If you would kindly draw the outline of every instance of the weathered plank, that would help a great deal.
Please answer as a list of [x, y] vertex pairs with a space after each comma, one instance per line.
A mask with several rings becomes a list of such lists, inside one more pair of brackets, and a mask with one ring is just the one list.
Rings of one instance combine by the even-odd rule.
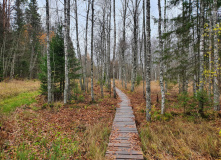
[[119, 105], [119, 106], [116, 110], [116, 114], [114, 120], [112, 128], [112, 131], [109, 140], [108, 148], [106, 153], [106, 157], [109, 159], [143, 159], [143, 154], [139, 145], [139, 138], [138, 133], [136, 128], [135, 119], [132, 108], [130, 105], [130, 101], [125, 94], [118, 89], [116, 88], [117, 93], [121, 99], [122, 101]]
[[116, 160], [121, 159], [130, 159], [143, 160], [143, 155], [112, 155], [113, 159], [118, 159]]
[[131, 150], [129, 151], [107, 151], [106, 154], [112, 154], [125, 155], [142, 155], [143, 154], [142, 151], [139, 151]]

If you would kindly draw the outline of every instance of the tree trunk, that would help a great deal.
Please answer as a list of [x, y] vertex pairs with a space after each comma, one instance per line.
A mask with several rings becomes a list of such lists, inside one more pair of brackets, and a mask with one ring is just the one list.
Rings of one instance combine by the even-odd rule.
[[126, 0], [124, 0], [123, 11], [123, 42], [122, 53], [121, 58], [122, 56], [122, 62], [120, 62], [122, 67], [122, 68], [121, 72], [122, 71], [121, 75], [124, 75], [122, 76], [123, 78], [121, 79], [124, 79], [125, 85], [124, 84], [125, 89], [127, 89], [127, 85], [126, 72], [125, 56], [126, 42], [126, 19], [127, 13], [128, 1]]
[[92, 0], [91, 8], [92, 12], [91, 25], [91, 100], [94, 101], [93, 84], [93, 36], [94, 32], [93, 34], [94, 26], [94, 0]]
[[219, 111], [220, 110], [219, 101], [220, 94], [219, 91], [218, 77], [219, 69], [219, 57], [218, 48], [219, 50], [218, 45], [218, 30], [217, 28], [219, 28], [219, 24], [217, 24], [217, 17], [218, 19], [217, 12], [217, 8], [218, 10], [217, 4], [217, 0], [214, 0], [214, 8], [213, 6], [214, 12], [212, 13], [214, 13], [213, 17], [214, 21], [214, 28], [216, 28], [214, 31], [215, 32], [214, 35], [214, 73], [215, 71], [214, 78], [214, 109], [215, 111]]
[[[143, 96], [145, 99], [145, 90], [146, 92], [145, 88], [145, 84], [144, 84], [146, 77], [145, 78], [146, 68], [146, 55], [147, 51], [146, 36], [146, 28], [145, 21], [146, 23], [145, 16], [145, 4], [146, 6], [145, 0], [143, 0], [143, 34], [142, 32], [143, 38], [142, 36], [143, 44], [143, 54], [144, 52], [143, 56], [144, 55], [143, 59], [144, 59], [142, 64], [142, 60], [141, 58], [142, 67], [143, 83]], [[139, 56], [142, 57], [142, 55]]]
[[[209, 23], [209, 75], [208, 79], [209, 83], [208, 93], [209, 101], [211, 100], [211, 90], [212, 82], [211, 84], [212, 79], [211, 75], [212, 69], [212, 64], [211, 60], [212, 61], [211, 59], [212, 55], [211, 57], [212, 53], [212, 29], [213, 29], [212, 25], [213, 17], [212, 12], [210, 12]], [[211, 3], [210, 6], [211, 7], [212, 7]]]
[[[168, 80], [166, 79], [168, 78], [167, 73], [167, 68], [168, 62], [163, 63], [165, 64], [164, 67], [164, 75], [165, 81], [164, 79], [165, 84], [164, 89], [165, 89], [165, 93], [167, 93]], [[167, 11], [166, 13], [167, 8], [166, 4], [167, 0], [164, 0], [164, 25], [163, 23], [164, 28], [163, 32], [166, 33], [167, 32], [167, 28], [166, 17]], [[165, 57], [167, 54], [167, 50], [166, 52], [168, 45], [167, 47], [167, 43], [168, 39], [166, 38], [163, 44], [164, 53]]]
[[51, 90], [51, 72], [50, 57], [50, 50], [49, 35], [49, 7], [48, 0], [46, 0], [46, 20], [47, 36], [47, 73], [48, 79], [47, 79], [48, 95], [48, 103], [51, 103], [51, 99], [52, 95]]
[[[80, 70], [82, 75], [85, 75], [84, 74], [83, 67], [82, 63], [81, 54], [79, 42], [79, 39], [78, 34], [79, 36], [78, 31], [78, 17], [77, 4], [77, 0], [75, 0], [75, 20], [76, 32], [77, 46], [77, 52], [81, 68]], [[80, 84], [81, 90], [84, 90], [85, 88], [85, 86], [83, 86], [81, 76], [80, 78]], [[85, 82], [85, 78], [84, 80], [85, 77], [83, 76], [83, 82]]]
[[146, 57], [146, 88], [146, 120], [149, 121], [151, 120], [151, 85], [150, 87], [151, 83], [150, 84], [151, 80], [151, 40], [150, 42], [151, 36], [150, 19], [150, 0], [147, 0], [146, 3], [146, 31], [147, 39], [146, 37], [147, 43], [146, 54], [148, 54], [144, 57]]
[[85, 92], [87, 90], [88, 92], [88, 87], [87, 72], [87, 44], [88, 46], [87, 42], [88, 28], [88, 21], [89, 17], [90, 5], [90, 0], [88, 0], [87, 17], [86, 15], [86, 28], [85, 43], [85, 59], [84, 72], [84, 76], [83, 74], [84, 78], [84, 86], [86, 87]]
[[67, 24], [67, 18], [68, 20], [67, 14], [68, 10], [67, 12], [67, 0], [64, 0], [64, 44], [65, 60], [65, 81], [64, 96], [64, 104], [66, 104], [68, 99], [68, 95], [69, 83], [69, 75], [68, 71], [69, 73], [68, 66], [68, 38], [67, 31], [68, 33], [67, 29], [68, 31]]
[[163, 69], [164, 65], [163, 60], [163, 50], [162, 52], [163, 44], [161, 32], [161, 20], [162, 22], [161, 13], [161, 4], [160, 0], [158, 0], [158, 4], [159, 16], [158, 28], [159, 36], [159, 42], [160, 58], [160, 79], [161, 95], [162, 99], [161, 100], [161, 114], [164, 114], [165, 112], [165, 96], [164, 89], [163, 74]]
[[111, 88], [110, 73], [110, 64], [111, 66], [110, 61], [110, 50], [111, 52], [110, 48], [111, 44], [110, 45], [111, 31], [111, 0], [108, 1], [110, 1], [109, 6], [110, 4], [109, 11], [109, 19], [108, 34], [108, 48], [107, 63], [107, 77], [108, 89], [111, 97]]
[[138, 0], [135, 1], [133, 20], [134, 25], [133, 32], [133, 37], [134, 41], [133, 46], [134, 44], [133, 49], [133, 63], [132, 78], [131, 92], [135, 91], [134, 90], [136, 77], [137, 63], [137, 54], [138, 50], [137, 45], [137, 29], [138, 23], [137, 25], [138, 21]]
[[[201, 31], [200, 36], [201, 34], [200, 39], [200, 50], [199, 65], [200, 63], [199, 78], [200, 80], [199, 89], [201, 93], [201, 95], [202, 95], [204, 84], [203, 86], [204, 81], [203, 74], [203, 69], [204, 53], [204, 20], [203, 22], [204, 16], [204, 5], [203, 0], [201, 0], [200, 3], [200, 27]], [[199, 110], [200, 114], [203, 114], [203, 102], [200, 99], [199, 104]], [[199, 98], [201, 99], [203, 97]]]
[[115, 56], [116, 52], [115, 54], [116, 50], [116, 26], [115, 11], [115, 0], [113, 0], [113, 10], [114, 14], [113, 12], [114, 16], [113, 14], [114, 18], [114, 41], [113, 56], [113, 90], [114, 98], [116, 98], [116, 94], [115, 81]]

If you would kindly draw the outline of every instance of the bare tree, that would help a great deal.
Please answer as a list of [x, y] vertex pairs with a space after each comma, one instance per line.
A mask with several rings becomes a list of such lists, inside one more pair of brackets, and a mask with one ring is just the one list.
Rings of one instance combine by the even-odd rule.
[[46, 20], [47, 36], [47, 73], [48, 79], [47, 79], [48, 95], [48, 103], [51, 103], [52, 94], [51, 91], [51, 72], [50, 57], [50, 50], [49, 35], [49, 7], [48, 0], [46, 0]]
[[145, 2], [147, 1], [143, 0], [143, 29], [142, 33], [143, 49], [144, 55], [143, 59], [144, 59], [142, 63], [142, 55], [140, 55], [140, 59], [142, 67], [143, 83], [143, 96], [145, 99], [145, 84], [144, 86], [145, 81], [146, 77], [145, 79], [146, 65], [146, 52], [147, 54], [146, 49], [147, 49], [146, 38], [146, 20], [144, 19], [146, 19], [145, 15], [146, 17], [145, 11], [145, 7], [146, 3]]
[[137, 60], [138, 44], [137, 40], [138, 38], [138, 32], [137, 34], [138, 30], [137, 32], [138, 28], [138, 12], [139, 2], [141, 1], [135, 0], [135, 5], [133, 7], [133, 26], [134, 24], [133, 29], [133, 48], [132, 46], [133, 50], [132, 48], [133, 52], [133, 63], [132, 78], [131, 92], [135, 91], [134, 90], [136, 77], [137, 67]]
[[159, 16], [158, 28], [159, 38], [159, 43], [160, 59], [160, 81], [161, 95], [162, 99], [161, 100], [161, 114], [164, 114], [165, 112], [165, 94], [164, 89], [163, 74], [163, 69], [164, 65], [163, 60], [163, 50], [162, 52], [163, 44], [161, 32], [161, 23], [162, 19], [161, 12], [161, 0], [158, 0], [158, 4]]
[[[200, 39], [200, 47], [199, 64], [200, 65], [199, 72], [199, 88], [200, 92], [203, 92], [204, 85], [203, 82], [203, 72], [204, 68], [203, 70], [204, 53], [204, 1], [202, 0], [200, 0], [200, 36], [201, 34]], [[201, 99], [199, 102], [199, 110], [200, 114], [203, 114], [203, 102]], [[200, 97], [202, 95], [201, 93]]]
[[[127, 14], [128, 2], [129, 2], [128, 0], [124, 0], [123, 7], [123, 31], [122, 44], [121, 53], [120, 57], [122, 58], [120, 63], [122, 64], [120, 64], [122, 67], [122, 71], [123, 73], [120, 73], [123, 75], [122, 82], [122, 87], [123, 85], [123, 79], [125, 83], [125, 85], [124, 86], [126, 90], [127, 88], [126, 69], [125, 58], [126, 42], [126, 22]], [[120, 78], [122, 77], [120, 76], [119, 76]], [[119, 71], [121, 72], [121, 70]]]
[[113, 12], [114, 16], [113, 14], [114, 18], [114, 41], [113, 56], [113, 90], [114, 98], [116, 98], [116, 94], [115, 81], [115, 66], [116, 68], [115, 63], [115, 56], [116, 52], [115, 54], [116, 50], [116, 26], [115, 11], [115, 0], [113, 0]]
[[94, 100], [93, 85], [93, 37], [94, 31], [93, 33], [94, 29], [94, 0], [92, 0], [91, 8], [92, 12], [91, 25], [91, 98], [93, 102]]
[[65, 60], [65, 81], [64, 96], [64, 104], [66, 104], [68, 99], [68, 95], [69, 83], [69, 77], [68, 62], [68, 34], [67, 36], [68, 31], [68, 27], [66, 26], [68, 26], [67, 22], [68, 24], [67, 20], [68, 20], [67, 14], [68, 10], [67, 3], [68, 0], [64, 0], [64, 44]]
[[107, 79], [108, 89], [110, 93], [111, 96], [111, 88], [110, 73], [110, 54], [111, 40], [110, 42], [111, 34], [111, 0], [107, 1], [109, 2], [108, 5], [109, 3], [109, 8], [108, 21], [109, 19], [108, 23], [108, 27], [107, 25], [108, 29], [107, 42], [108, 47], [107, 50]]
[[88, 81], [86, 75], [87, 77], [87, 48], [88, 42], [87, 44], [88, 26], [89, 13], [90, 9], [90, 0], [88, 0], [88, 5], [86, 19], [86, 27], [85, 42], [85, 59], [84, 72], [83, 77], [84, 75], [84, 86], [86, 87], [85, 90], [86, 91], [87, 90], [88, 92]]
[[150, 86], [151, 76], [151, 39], [150, 41], [151, 36], [150, 19], [150, 0], [146, 0], [146, 36], [147, 34], [146, 39], [147, 43], [146, 52], [146, 57], [145, 55], [146, 61], [145, 59], [146, 63], [145, 63], [146, 65], [146, 117], [147, 121], [150, 121], [151, 119], [151, 90]]
[[[218, 77], [219, 71], [219, 57], [218, 48], [219, 50], [218, 45], [218, 30], [216, 29], [214, 29], [214, 58], [214, 69], [215, 73], [214, 78], [214, 109], [215, 111], [219, 111], [220, 110], [219, 101], [220, 94], [219, 91]], [[217, 4], [217, 0], [214, 0], [213, 12], [214, 26], [215, 28], [220, 25], [218, 24], [217, 23], [217, 17], [218, 19], [217, 14], [218, 16], [217, 9], [218, 9]]]
[[[82, 66], [84, 65], [82, 65], [81, 54], [79, 42], [79, 38], [78, 27], [78, 17], [77, 4], [77, 0], [75, 0], [75, 20], [76, 32], [77, 46], [77, 52], [81, 67]], [[85, 88], [85, 86], [83, 86], [81, 76], [80, 78], [80, 85], [82, 90], [86, 89]], [[81, 74], [83, 75], [84, 74], [83, 71], [83, 66], [81, 69]], [[86, 79], [83, 79], [83, 83], [85, 80]], [[85, 78], [84, 75], [83, 77]]]

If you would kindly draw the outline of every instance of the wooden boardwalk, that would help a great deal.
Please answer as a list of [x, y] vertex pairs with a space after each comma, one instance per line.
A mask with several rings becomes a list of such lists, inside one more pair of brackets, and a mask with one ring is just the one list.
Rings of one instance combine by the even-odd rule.
[[132, 107], [130, 106], [130, 102], [128, 98], [122, 91], [117, 88], [116, 89], [117, 93], [122, 101], [120, 104], [120, 107], [116, 109], [116, 113], [112, 128], [112, 131], [109, 140], [109, 142], [106, 154], [106, 158], [109, 159], [130, 159], [143, 160], [143, 154], [139, 144], [140, 144], [139, 137], [136, 127], [135, 120], [135, 116], [134, 118]]

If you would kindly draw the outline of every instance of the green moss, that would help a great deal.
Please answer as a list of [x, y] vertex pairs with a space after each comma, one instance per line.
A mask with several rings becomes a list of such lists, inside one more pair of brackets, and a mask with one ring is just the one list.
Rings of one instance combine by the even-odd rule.
[[4, 99], [1, 103], [0, 101], [0, 108], [1, 112], [6, 113], [8, 113], [14, 110], [18, 107], [24, 105], [29, 105], [35, 102], [36, 102], [35, 97], [40, 94], [39, 91], [33, 91], [35, 92], [30, 92], [22, 93], [17, 96]]

